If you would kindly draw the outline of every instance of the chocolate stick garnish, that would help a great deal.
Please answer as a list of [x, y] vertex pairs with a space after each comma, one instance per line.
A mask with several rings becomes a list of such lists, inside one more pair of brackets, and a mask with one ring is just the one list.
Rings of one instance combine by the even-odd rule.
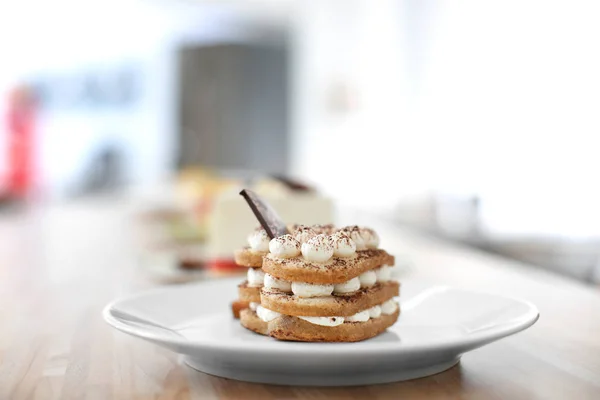
[[290, 233], [283, 221], [276, 212], [267, 202], [252, 191], [248, 189], [244, 189], [238, 194], [242, 195], [247, 202], [256, 217], [271, 239]]

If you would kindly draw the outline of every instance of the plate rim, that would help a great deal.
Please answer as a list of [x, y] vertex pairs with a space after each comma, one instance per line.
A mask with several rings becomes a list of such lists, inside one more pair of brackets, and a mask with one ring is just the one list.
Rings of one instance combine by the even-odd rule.
[[[533, 303], [520, 298], [491, 292], [453, 287], [444, 285], [434, 285], [420, 292], [433, 291], [440, 292], [455, 291], [473, 294], [499, 297], [523, 304], [527, 307], [527, 311], [513, 323], [509, 325], [490, 332], [473, 333], [467, 337], [447, 339], [442, 342], [434, 342], [418, 344], [412, 344], [408, 346], [390, 346], [388, 342], [372, 342], [367, 346], [355, 347], [349, 352], [347, 347], [356, 343], [322, 343], [288, 342], [284, 351], [297, 354], [311, 354], [327, 352], [339, 355], [350, 353], [354, 355], [359, 354], [411, 354], [429, 351], [440, 351], [461, 348], [468, 351], [522, 331], [536, 323], [540, 316], [539, 310]], [[174, 286], [155, 288], [122, 296], [108, 303], [102, 310], [103, 319], [111, 326], [120, 331], [136, 337], [173, 348], [177, 348], [180, 353], [187, 354], [183, 349], [192, 349], [200, 351], [243, 352], [250, 355], [257, 354], [268, 354], [280, 353], [282, 349], [272, 343], [254, 342], [250, 345], [245, 343], [235, 342], [213, 342], [191, 341], [167, 327], [161, 328], [149, 329], [150, 325], [136, 326], [136, 324], [124, 321], [112, 314], [115, 305], [130, 300], [180, 289], [182, 287], [209, 285], [212, 281], [203, 281]], [[160, 330], [172, 333], [172, 335], [159, 334]], [[228, 281], [235, 278], [223, 278], [218, 280]]]

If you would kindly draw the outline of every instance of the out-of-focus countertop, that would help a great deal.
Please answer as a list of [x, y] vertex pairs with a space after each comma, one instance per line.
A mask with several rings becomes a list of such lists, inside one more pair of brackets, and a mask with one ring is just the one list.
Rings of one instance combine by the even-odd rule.
[[411, 279], [522, 297], [537, 305], [542, 317], [533, 327], [522, 333], [466, 354], [458, 365], [443, 373], [414, 381], [376, 386], [347, 388], [305, 388], [272, 386], [232, 381], [199, 373], [181, 364], [175, 354], [113, 330], [102, 320], [101, 309], [114, 298], [157, 285], [144, 275], [139, 265], [135, 246], [134, 203], [122, 198], [95, 198], [57, 205], [33, 208], [17, 214], [0, 214], [0, 399], [133, 398], [325, 398], [396, 398], [449, 397], [530, 399], [535, 398], [597, 398], [600, 390], [600, 290], [526, 265], [421, 235], [360, 214], [344, 214], [341, 223], [354, 222], [371, 225], [380, 232], [383, 247], [409, 260], [412, 266], [400, 275], [408, 285]]

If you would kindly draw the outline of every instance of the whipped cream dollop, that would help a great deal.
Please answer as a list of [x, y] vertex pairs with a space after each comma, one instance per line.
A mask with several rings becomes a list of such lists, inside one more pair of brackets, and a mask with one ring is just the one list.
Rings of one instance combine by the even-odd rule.
[[360, 234], [366, 247], [370, 249], [374, 249], [378, 248], [379, 244], [379, 237], [377, 233], [372, 229], [368, 228], [360, 228]]
[[333, 224], [316, 224], [318, 225], [313, 225], [311, 228], [317, 232], [315, 233], [322, 234], [327, 234], [329, 235], [335, 232], [335, 228]]
[[398, 304], [392, 299], [389, 300], [381, 304], [381, 313], [385, 315], [390, 315], [394, 313], [398, 308]]
[[263, 252], [265, 253], [269, 251], [269, 245], [270, 239], [267, 233], [264, 229], [258, 229], [248, 235], [247, 240], [250, 247], [252, 251], [257, 252]]
[[259, 287], [263, 286], [264, 282], [265, 274], [260, 268], [248, 268], [247, 274], [248, 286], [253, 287]]
[[346, 321], [353, 322], [365, 322], [369, 320], [370, 319], [370, 315], [368, 310], [364, 310], [364, 311], [359, 312], [349, 317], [346, 317]]
[[380, 306], [378, 305], [372, 307], [367, 310], [369, 314], [370, 318], [379, 318], [381, 315], [382, 311]]
[[378, 282], [386, 282], [390, 281], [392, 271], [390, 266], [384, 265], [383, 266], [374, 270]]
[[302, 244], [301, 249], [302, 254], [304, 258], [310, 261], [317, 262], [324, 262], [330, 259], [333, 255], [334, 250], [329, 237], [323, 234], [321, 234], [313, 237], [306, 242]]
[[345, 319], [344, 317], [333, 316], [331, 317], [307, 317], [299, 316], [298, 318], [302, 319], [313, 324], [318, 325], [332, 327], [338, 326], [344, 323]]
[[279, 313], [268, 309], [258, 305], [256, 309], [256, 313], [259, 318], [265, 322], [269, 322], [283, 315]]
[[361, 285], [360, 281], [358, 277], [351, 279], [343, 283], [337, 284], [334, 285], [334, 293], [344, 294], [346, 293], [350, 293], [358, 291], [361, 287]]
[[326, 284], [322, 285], [299, 282], [291, 282], [291, 290], [293, 294], [299, 297], [309, 298], [310, 297], [317, 297], [328, 296], [332, 294], [334, 289], [334, 284]]
[[269, 249], [270, 253], [279, 258], [290, 258], [298, 256], [301, 252], [300, 247], [301, 246], [299, 241], [295, 239], [292, 235], [288, 234], [272, 239], [269, 243]]
[[348, 226], [341, 229], [342, 232], [346, 233], [355, 244], [356, 250], [366, 250], [367, 248], [362, 235], [361, 230], [358, 226], [354, 225], [355, 226]]
[[375, 271], [371, 270], [370, 270], [361, 274], [358, 278], [360, 282], [361, 288], [365, 288], [373, 286], [377, 283], [377, 276]]
[[267, 273], [266, 272], [264, 279], [264, 287], [268, 289], [275, 289], [280, 290], [286, 292], [292, 292], [292, 285], [289, 281], [277, 278]]
[[252, 311], [256, 311], [258, 306], [260, 306], [260, 303], [255, 302], [251, 302], [249, 303], [249, 307]]
[[355, 225], [353, 226], [346, 226], [339, 231], [346, 233], [355, 244], [357, 250], [361, 250], [374, 249], [378, 248], [380, 239], [377, 233], [373, 229], [369, 228], [361, 227]]
[[340, 231], [330, 236], [330, 239], [333, 246], [334, 251], [334, 255], [338, 257], [349, 257], [353, 256], [356, 252], [356, 245], [347, 233]]
[[316, 230], [309, 226], [302, 225], [298, 225], [294, 227], [294, 231], [293, 234], [294, 238], [302, 244], [308, 241], [315, 236], [319, 234]]

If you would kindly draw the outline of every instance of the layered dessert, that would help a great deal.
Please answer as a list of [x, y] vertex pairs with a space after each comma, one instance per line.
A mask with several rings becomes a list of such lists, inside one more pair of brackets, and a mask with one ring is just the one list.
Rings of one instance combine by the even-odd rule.
[[281, 340], [304, 341], [349, 342], [364, 340], [380, 334], [397, 320], [400, 311], [394, 297], [399, 295], [399, 284], [391, 279], [391, 268], [394, 264], [394, 257], [379, 248], [379, 237], [373, 229], [351, 226], [338, 229], [331, 225], [321, 225], [307, 226], [297, 225], [288, 228], [289, 233], [270, 239], [265, 230], [258, 229], [248, 237], [249, 247], [237, 251], [235, 257], [238, 264], [249, 267], [247, 281], [239, 286], [239, 299], [248, 304], [239, 311], [241, 324], [252, 331]]
[[255, 311], [257, 306], [260, 302], [260, 291], [263, 286], [265, 275], [261, 268], [263, 257], [267, 255], [269, 251], [270, 238], [264, 229], [258, 228], [247, 236], [248, 246], [236, 251], [234, 255], [235, 262], [238, 266], [247, 267], [247, 279], [238, 286], [238, 299], [232, 303], [232, 311], [235, 318], [239, 318], [242, 310], [252, 307]]

